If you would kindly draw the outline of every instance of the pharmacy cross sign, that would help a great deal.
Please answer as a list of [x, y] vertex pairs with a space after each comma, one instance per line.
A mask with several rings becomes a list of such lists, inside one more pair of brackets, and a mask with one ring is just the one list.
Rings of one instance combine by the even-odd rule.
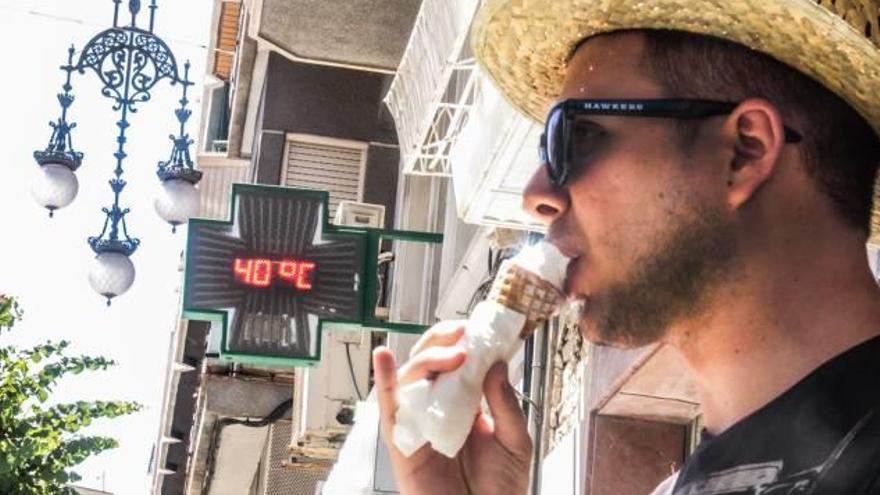
[[184, 313], [187, 318], [218, 322], [214, 327], [222, 332], [220, 357], [240, 362], [284, 366], [314, 365], [320, 359], [321, 329], [359, 330], [364, 328], [414, 333], [424, 331], [424, 326], [391, 323], [377, 319], [375, 315], [377, 292], [377, 257], [381, 238], [427, 242], [442, 242], [440, 234], [333, 226], [327, 220], [328, 192], [241, 184], [233, 184], [230, 221], [190, 220], [185, 273]]

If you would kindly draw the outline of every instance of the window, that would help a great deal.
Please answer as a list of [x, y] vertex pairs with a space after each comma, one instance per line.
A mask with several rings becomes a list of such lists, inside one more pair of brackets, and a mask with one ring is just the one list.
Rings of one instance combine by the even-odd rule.
[[226, 153], [228, 144], [230, 105], [229, 107], [230, 87], [229, 83], [223, 83], [212, 88], [209, 87], [206, 92], [208, 99], [207, 124], [205, 127], [204, 151], [210, 153]]
[[312, 136], [290, 134], [288, 137], [285, 156], [285, 163], [281, 180], [282, 185], [291, 187], [324, 190], [329, 192], [329, 218], [332, 219], [340, 202], [344, 200], [361, 202], [363, 177], [367, 153], [368, 145], [364, 143]]

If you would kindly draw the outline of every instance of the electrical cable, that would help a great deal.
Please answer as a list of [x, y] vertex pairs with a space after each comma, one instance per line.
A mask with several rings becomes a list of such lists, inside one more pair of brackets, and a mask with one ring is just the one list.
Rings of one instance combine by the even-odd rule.
[[349, 342], [344, 342], [346, 353], [348, 365], [352, 382], [356, 393], [359, 400], [363, 401], [364, 399], [359, 389], [356, 378], [355, 374], [352, 360], [349, 347], [351, 343]]
[[[10, 10], [24, 15], [60, 23], [67, 23], [76, 24], [85, 27], [107, 28], [106, 23], [100, 23], [94, 20], [77, 17], [71, 17], [61, 16], [21, 7], [13, 4], [5, 3], [0, 3], [0, 9]], [[163, 39], [203, 50], [207, 50], [208, 46], [203, 43], [190, 39], [168, 36], [163, 36]]]

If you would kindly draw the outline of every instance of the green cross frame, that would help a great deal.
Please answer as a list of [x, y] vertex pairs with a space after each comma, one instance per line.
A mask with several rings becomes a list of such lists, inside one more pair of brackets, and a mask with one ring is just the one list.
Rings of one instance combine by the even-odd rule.
[[[443, 242], [442, 234], [401, 230], [336, 226], [328, 221], [329, 192], [274, 186], [235, 183], [232, 187], [229, 220], [191, 219], [189, 223], [185, 262], [183, 316], [188, 319], [216, 322], [222, 327], [220, 358], [247, 364], [275, 367], [314, 367], [321, 359], [322, 332], [369, 330], [419, 334], [427, 330], [425, 325], [387, 321], [377, 318], [375, 312], [379, 292], [378, 281], [380, 244], [383, 239], [438, 244]], [[266, 254], [307, 254], [325, 261], [325, 265], [345, 266], [333, 276], [316, 269], [317, 285], [323, 280], [336, 280], [333, 295], [343, 293], [351, 299], [345, 307], [332, 308], [308, 300], [328, 296], [298, 295], [294, 292], [271, 289], [258, 290], [236, 284], [232, 272], [233, 258], [243, 252]], [[245, 328], [245, 314], [253, 323], [273, 318], [276, 323], [288, 318], [286, 330], [307, 337], [302, 339], [309, 351], [291, 352], [261, 352], [236, 347], [231, 327]], [[267, 317], [254, 307], [271, 308], [277, 313]], [[318, 314], [313, 341], [306, 335]], [[354, 285], [343, 278], [349, 271], [353, 277]], [[292, 310], [281, 315], [278, 304]], [[291, 222], [295, 217], [300, 223]]]

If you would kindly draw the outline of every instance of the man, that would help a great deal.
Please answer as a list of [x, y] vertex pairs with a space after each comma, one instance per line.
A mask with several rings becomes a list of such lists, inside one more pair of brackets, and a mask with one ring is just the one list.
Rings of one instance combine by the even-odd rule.
[[[473, 35], [475, 52], [486, 70], [514, 105], [546, 125], [541, 149], [544, 160], [524, 192], [524, 207], [548, 226], [548, 239], [573, 258], [564, 290], [581, 304], [581, 328], [593, 342], [627, 348], [661, 342], [676, 349], [691, 368], [698, 386], [706, 430], [702, 443], [676, 476], [663, 483], [656, 493], [880, 493], [880, 293], [864, 254], [870, 229], [872, 192], [880, 153], [877, 132], [880, 127], [880, 53], [867, 37], [876, 36], [880, 1], [857, 2], [800, 0], [683, 1], [489, 0], [478, 16]], [[531, 445], [503, 364], [493, 367], [483, 387], [492, 415], [478, 415], [467, 444], [454, 460], [424, 448], [407, 459], [391, 448], [396, 477], [402, 494], [526, 494]], [[442, 323], [425, 334], [399, 371], [387, 349], [376, 350], [374, 361], [385, 438], [391, 438], [397, 385], [457, 368], [467, 356], [455, 344], [463, 331], [457, 323]]]

